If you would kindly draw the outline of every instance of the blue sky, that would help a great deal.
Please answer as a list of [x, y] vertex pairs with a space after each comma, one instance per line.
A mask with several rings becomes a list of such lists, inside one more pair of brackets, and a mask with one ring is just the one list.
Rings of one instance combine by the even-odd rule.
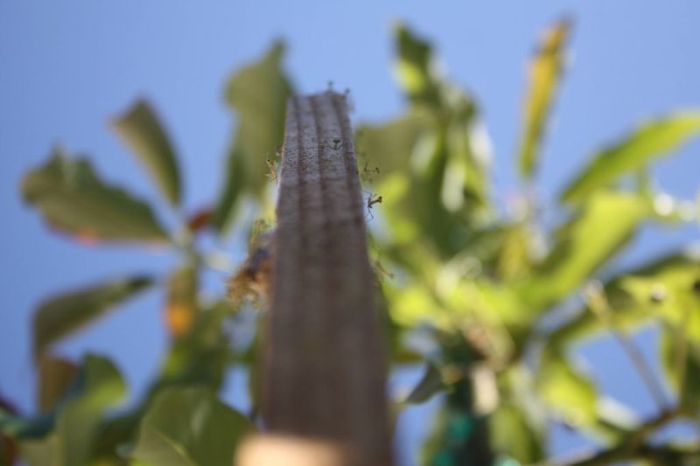
[[[3, 219], [0, 246], [0, 292], [4, 298], [0, 319], [0, 391], [28, 410], [33, 400], [33, 380], [29, 350], [30, 314], [42, 296], [91, 281], [137, 270], [164, 270], [173, 258], [137, 248], [86, 248], [48, 233], [37, 216], [23, 206], [16, 192], [21, 175], [46, 158], [53, 143], [60, 142], [71, 151], [90, 155], [106, 179], [125, 184], [145, 198], [156, 201], [158, 196], [136, 163], [107, 128], [107, 119], [124, 110], [137, 96], [147, 96], [157, 106], [181, 154], [186, 179], [186, 205], [192, 209], [209, 202], [220, 188], [221, 164], [232, 124], [221, 98], [224, 80], [233, 69], [258, 56], [278, 36], [288, 41], [287, 67], [301, 92], [322, 90], [330, 79], [340, 88], [351, 88], [355, 104], [354, 121], [381, 120], [400, 111], [402, 103], [390, 72], [392, 21], [404, 20], [435, 43], [452, 79], [473, 91], [480, 100], [496, 152], [496, 191], [508, 194], [518, 189], [511, 163], [515, 152], [526, 61], [542, 28], [565, 13], [576, 20], [571, 67], [559, 98], [539, 180], [543, 196], [554, 193], [595, 148], [621, 134], [645, 117], [700, 105], [700, 62], [698, 56], [700, 4], [695, 0], [656, 2], [634, 0], [598, 1], [367, 1], [208, 1], [164, 0], [78, 1], [0, 0], [0, 209]], [[110, 316], [60, 349], [65, 354], [75, 357], [88, 349], [113, 355], [137, 391], [154, 368], [166, 340], [160, 331], [159, 296], [151, 293]], [[654, 406], [627, 369], [615, 345], [605, 340], [582, 351], [614, 393], [647, 414]], [[659, 164], [656, 174], [661, 186], [673, 194], [690, 198], [696, 195], [700, 170], [700, 144], [695, 141], [673, 158]], [[634, 262], [655, 251], [698, 238], [697, 226], [677, 232], [646, 230], [625, 261]], [[651, 348], [653, 334], [641, 335], [645, 348]], [[577, 443], [561, 436], [557, 449]]]

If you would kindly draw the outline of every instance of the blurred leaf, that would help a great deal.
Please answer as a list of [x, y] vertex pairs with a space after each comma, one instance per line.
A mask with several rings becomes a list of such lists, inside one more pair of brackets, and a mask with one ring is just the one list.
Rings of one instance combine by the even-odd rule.
[[12, 403], [0, 396], [0, 466], [13, 466], [18, 455], [18, 447], [16, 439], [13, 438], [3, 432], [2, 426], [3, 422], [2, 420], [4, 416], [12, 416], [18, 414], [16, 409]]
[[405, 172], [409, 169], [411, 156], [414, 146], [418, 140], [421, 133], [427, 129], [431, 123], [431, 119], [422, 112], [410, 112], [405, 115], [380, 125], [361, 125], [356, 133], [360, 174], [362, 178], [368, 181], [380, 181], [396, 172]]
[[700, 133], [700, 112], [691, 111], [677, 113], [645, 123], [636, 130], [617, 143], [605, 148], [594, 156], [589, 164], [568, 184], [561, 197], [565, 201], [574, 203], [580, 202], [594, 190], [608, 186], [625, 174], [631, 174], [644, 167], [655, 159], [659, 158], [675, 150], [689, 139]]
[[41, 412], [47, 412], [54, 408], [59, 401], [63, 399], [77, 376], [79, 369], [75, 363], [64, 359], [54, 357], [50, 355], [43, 355], [39, 357], [38, 366], [38, 377], [39, 381], [38, 400], [38, 405]]
[[147, 399], [150, 399], [162, 389], [175, 385], [205, 385], [215, 390], [221, 387], [228, 365], [233, 361], [231, 343], [223, 328], [226, 318], [232, 314], [232, 306], [227, 301], [219, 301], [198, 313], [192, 329], [181, 338], [174, 340], [162, 363], [161, 372], [157, 380], [149, 387]]
[[25, 201], [37, 207], [45, 217], [49, 224], [86, 242], [103, 241], [134, 241], [154, 243], [164, 243], [168, 241], [168, 235], [158, 223], [150, 207], [121, 189], [104, 184], [97, 176], [86, 159], [69, 159], [58, 146], [54, 149], [52, 158], [44, 165], [29, 172], [24, 178], [22, 184], [22, 193]]
[[528, 420], [524, 412], [512, 403], [506, 402], [499, 405], [496, 411], [491, 415], [489, 424], [492, 447], [501, 455], [507, 454], [522, 464], [532, 464], [542, 460], [544, 456], [544, 432], [540, 429], [535, 429]]
[[120, 374], [111, 362], [99, 356], [87, 355], [84, 359], [70, 400], [65, 403], [58, 412], [54, 430], [44, 438], [24, 441], [21, 444], [22, 456], [30, 466], [89, 466], [95, 442], [99, 434], [98, 428], [106, 411], [122, 400], [126, 394], [126, 386]]
[[413, 33], [406, 25], [399, 23], [394, 28], [397, 61], [395, 67], [395, 73], [400, 85], [413, 102], [439, 105], [439, 88], [436, 81], [438, 80], [432, 61], [432, 53], [430, 44]]
[[[692, 292], [694, 281], [700, 278], [700, 257], [691, 251], [685, 251], [662, 256], [644, 263], [638, 267], [628, 269], [608, 280], [604, 286], [604, 292], [610, 308], [610, 317], [615, 328], [631, 331], [645, 323], [663, 316], [672, 317], [671, 323], [678, 324], [679, 318], [678, 301], [673, 297], [676, 292]], [[591, 311], [584, 308], [549, 336], [550, 346], [561, 347], [591, 336], [609, 328]], [[700, 331], [697, 340], [700, 344]]]
[[524, 222], [519, 222], [511, 225], [504, 225], [501, 234], [500, 248], [495, 253], [494, 271], [498, 277], [506, 281], [511, 281], [528, 276], [533, 266], [531, 250], [534, 236], [529, 225]]
[[597, 402], [597, 390], [591, 381], [560, 354], [546, 353], [537, 376], [537, 382], [538, 390], [543, 399], [565, 423], [575, 427], [585, 427], [594, 424], [597, 418], [596, 408]]
[[140, 464], [151, 466], [230, 466], [233, 462], [236, 447], [239, 440], [253, 428], [248, 419], [219, 401], [211, 390], [204, 388], [171, 388], [158, 395], [142, 422], [133, 457]]
[[491, 144], [483, 122], [479, 117], [477, 107], [470, 96], [460, 92], [458, 95], [453, 95], [450, 104], [453, 115], [452, 120], [446, 129], [446, 142], [449, 155], [446, 162], [441, 189], [441, 201], [448, 211], [455, 213], [462, 211], [473, 212], [480, 212], [490, 204], [490, 198], [489, 166], [493, 157], [491, 150]]
[[431, 398], [436, 394], [445, 389], [445, 386], [440, 369], [432, 363], [428, 363], [423, 375], [417, 385], [414, 387], [405, 400], [405, 403], [414, 404], [419, 404], [429, 400]]
[[179, 205], [181, 198], [181, 177], [179, 173], [175, 154], [170, 141], [154, 110], [146, 100], [138, 100], [127, 111], [112, 122], [113, 127], [123, 142], [127, 145], [146, 167], [164, 196], [173, 206]]
[[17, 458], [18, 448], [15, 440], [9, 437], [0, 434], [0, 466], [13, 466]]
[[[673, 389], [681, 406], [694, 410], [700, 408], [700, 345], [696, 342], [692, 342], [680, 335], [677, 328], [667, 326], [662, 332], [659, 348], [661, 364], [666, 378]], [[696, 313], [699, 309], [693, 309]]]
[[197, 311], [198, 277], [198, 272], [196, 267], [192, 265], [186, 265], [172, 273], [168, 281], [167, 300], [165, 311], [165, 324], [172, 337], [178, 338], [183, 336], [189, 332], [194, 325]]
[[283, 141], [286, 102], [293, 90], [281, 66], [284, 53], [284, 44], [277, 41], [261, 60], [245, 67], [236, 72], [230, 80], [226, 90], [226, 102], [236, 112], [237, 126], [227, 165], [225, 184], [222, 189], [215, 212], [214, 223], [216, 230], [221, 234], [225, 234], [230, 227], [235, 214], [236, 204], [242, 194], [248, 194], [259, 199], [264, 193], [268, 170], [267, 159], [272, 159]]
[[71, 334], [98, 318], [102, 316], [116, 305], [152, 285], [153, 281], [150, 277], [142, 276], [136, 276], [124, 279], [103, 283], [49, 298], [40, 305], [34, 316], [33, 322], [34, 344], [34, 352], [37, 357], [51, 345]]
[[536, 396], [535, 385], [536, 381], [533, 373], [524, 365], [517, 364], [511, 366], [499, 375], [500, 401], [494, 412], [490, 414], [489, 422], [491, 441], [494, 450], [500, 454], [513, 458], [522, 464], [533, 464], [544, 460], [547, 428], [547, 420], [541, 400]]
[[523, 131], [521, 138], [519, 161], [520, 174], [529, 179], [534, 173], [538, 160], [539, 152], [552, 103], [565, 65], [565, 49], [571, 29], [571, 23], [567, 18], [557, 22], [546, 31], [539, 44], [537, 52], [530, 63], [529, 72], [529, 84], [524, 108]]
[[605, 264], [624, 247], [634, 234], [641, 221], [649, 214], [650, 208], [647, 202], [635, 195], [609, 191], [601, 191], [590, 197], [579, 213], [562, 226], [556, 233], [557, 242], [544, 263], [526, 283], [523, 289], [525, 301], [540, 310], [560, 300], [579, 287], [601, 266]]

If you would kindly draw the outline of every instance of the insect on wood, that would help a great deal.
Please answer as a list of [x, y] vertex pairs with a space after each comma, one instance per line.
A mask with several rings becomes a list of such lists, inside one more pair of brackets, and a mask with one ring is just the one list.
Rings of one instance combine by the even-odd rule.
[[288, 101], [284, 146], [280, 173], [272, 275], [271, 306], [265, 331], [261, 402], [264, 424], [270, 434], [320, 442], [336, 449], [341, 459], [337, 466], [388, 466], [392, 464], [391, 443], [385, 385], [386, 358], [381, 323], [374, 301], [376, 286], [368, 256], [364, 209], [381, 202], [381, 196], [371, 196], [367, 203], [363, 202], [345, 98], [342, 94], [329, 91], [321, 94], [292, 98]]

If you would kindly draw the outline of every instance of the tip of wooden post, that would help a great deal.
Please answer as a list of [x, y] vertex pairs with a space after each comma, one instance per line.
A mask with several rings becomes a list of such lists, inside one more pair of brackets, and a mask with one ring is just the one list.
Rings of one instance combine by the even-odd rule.
[[263, 435], [254, 435], [243, 441], [236, 456], [235, 466], [345, 466], [349, 464], [344, 450], [338, 443], [320, 439], [316, 440], [291, 436], [267, 434]]

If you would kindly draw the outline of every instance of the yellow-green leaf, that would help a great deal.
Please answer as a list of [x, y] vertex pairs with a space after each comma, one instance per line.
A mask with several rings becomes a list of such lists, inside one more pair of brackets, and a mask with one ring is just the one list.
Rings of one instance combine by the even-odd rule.
[[143, 276], [136, 276], [129, 278], [112, 281], [91, 286], [49, 298], [41, 303], [33, 318], [34, 347], [35, 355], [39, 356], [51, 345], [80, 329], [105, 314], [116, 305], [148, 287], [153, 283], [151, 278]]
[[549, 114], [565, 64], [565, 50], [571, 27], [570, 21], [565, 19], [557, 22], [545, 32], [529, 67], [528, 86], [524, 107], [523, 126], [520, 146], [519, 165], [520, 173], [525, 177], [530, 178], [534, 173]]
[[596, 407], [597, 403], [597, 391], [592, 381], [578, 369], [574, 367], [573, 362], [567, 360], [562, 356], [548, 353], [544, 359], [537, 377], [537, 386], [540, 394], [547, 405], [568, 424], [577, 427], [585, 427], [594, 424], [597, 419]]
[[590, 162], [568, 185], [563, 192], [562, 200], [573, 203], [580, 202], [597, 189], [608, 186], [616, 181], [625, 174], [632, 174], [641, 169], [651, 162], [675, 150], [689, 139], [700, 134], [700, 111], [687, 111], [676, 113], [647, 122], [618, 142], [605, 148], [593, 156]]
[[601, 191], [592, 196], [575, 216], [561, 227], [556, 235], [556, 244], [544, 263], [523, 286], [523, 296], [529, 304], [540, 309], [554, 303], [579, 287], [601, 266], [622, 249], [632, 237], [640, 223], [650, 213], [650, 207], [647, 201], [634, 194], [609, 191]]
[[[610, 317], [614, 328], [631, 331], [652, 320], [656, 320], [661, 316], [671, 317], [670, 322], [677, 323], [680, 319], [681, 310], [678, 305], [676, 293], [693, 293], [694, 281], [700, 279], [700, 256], [689, 251], [671, 254], [656, 258], [613, 277], [606, 282], [603, 289], [610, 311]], [[591, 310], [583, 307], [571, 320], [562, 325], [549, 336], [550, 347], [563, 347], [590, 337], [610, 328]], [[697, 332], [698, 340], [700, 343], [700, 332]]]
[[158, 223], [150, 207], [145, 203], [120, 188], [108, 185], [98, 178], [91, 165], [86, 159], [73, 159], [66, 156], [60, 148], [55, 148], [52, 157], [43, 165], [31, 171], [24, 177], [21, 189], [24, 200], [38, 209], [52, 227], [69, 234], [84, 242], [107, 241], [162, 243], [168, 242], [168, 235]]
[[133, 152], [145, 166], [165, 198], [174, 206], [180, 205], [181, 197], [181, 179], [174, 150], [166, 132], [151, 105], [146, 100], [137, 100], [127, 111], [112, 122], [113, 128], [122, 140]]

